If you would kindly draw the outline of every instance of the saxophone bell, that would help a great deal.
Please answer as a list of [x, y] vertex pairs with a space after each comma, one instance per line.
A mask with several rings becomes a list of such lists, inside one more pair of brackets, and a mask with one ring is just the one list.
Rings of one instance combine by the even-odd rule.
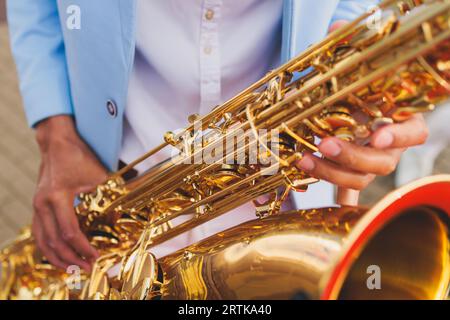
[[450, 205], [445, 195], [450, 194], [450, 175], [440, 175], [419, 180], [389, 194], [372, 208], [348, 207], [326, 208], [288, 212], [244, 223], [163, 258], [159, 261], [164, 277], [161, 291], [163, 299], [299, 299], [401, 299], [445, 299], [448, 293], [450, 277]]

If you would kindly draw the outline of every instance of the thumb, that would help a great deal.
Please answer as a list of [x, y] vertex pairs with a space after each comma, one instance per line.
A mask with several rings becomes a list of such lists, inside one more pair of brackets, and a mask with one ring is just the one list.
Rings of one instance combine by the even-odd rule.
[[109, 175], [106, 171], [104, 171], [99, 173], [90, 181], [79, 186], [75, 189], [75, 193], [77, 194], [82, 193], [88, 193], [94, 190], [98, 185], [103, 183], [107, 180]]
[[95, 184], [91, 184], [93, 185], [84, 185], [77, 188], [76, 187], [75, 194], [85, 193], [89, 193], [93, 191], [97, 185]]

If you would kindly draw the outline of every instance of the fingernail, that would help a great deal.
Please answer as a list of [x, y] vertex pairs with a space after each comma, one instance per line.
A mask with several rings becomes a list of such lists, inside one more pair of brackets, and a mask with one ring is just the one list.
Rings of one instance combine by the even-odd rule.
[[305, 170], [306, 171], [311, 171], [314, 169], [315, 165], [313, 160], [308, 157], [303, 157], [297, 164], [297, 166], [301, 169]]
[[338, 156], [341, 152], [341, 146], [336, 142], [330, 139], [326, 139], [328, 140], [324, 140], [319, 146], [319, 149], [322, 154], [329, 157], [334, 157]]
[[382, 131], [377, 137], [375, 141], [375, 146], [379, 148], [386, 148], [392, 145], [394, 138], [391, 132], [387, 131]]

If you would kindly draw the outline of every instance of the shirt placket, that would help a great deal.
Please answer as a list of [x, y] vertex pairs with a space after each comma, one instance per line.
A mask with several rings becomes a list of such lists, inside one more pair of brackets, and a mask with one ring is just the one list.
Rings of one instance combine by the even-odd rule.
[[208, 112], [216, 105], [220, 103], [221, 97], [221, 78], [220, 57], [219, 34], [219, 23], [221, 18], [222, 0], [204, 0], [203, 2], [200, 35], [200, 94], [201, 98], [200, 113], [204, 114]]

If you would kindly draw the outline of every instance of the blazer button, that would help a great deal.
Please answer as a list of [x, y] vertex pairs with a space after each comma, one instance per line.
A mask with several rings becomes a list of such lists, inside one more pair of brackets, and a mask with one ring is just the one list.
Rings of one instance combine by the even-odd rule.
[[117, 115], [118, 111], [117, 106], [114, 101], [110, 100], [108, 100], [106, 105], [108, 113], [113, 117], [115, 118]]

